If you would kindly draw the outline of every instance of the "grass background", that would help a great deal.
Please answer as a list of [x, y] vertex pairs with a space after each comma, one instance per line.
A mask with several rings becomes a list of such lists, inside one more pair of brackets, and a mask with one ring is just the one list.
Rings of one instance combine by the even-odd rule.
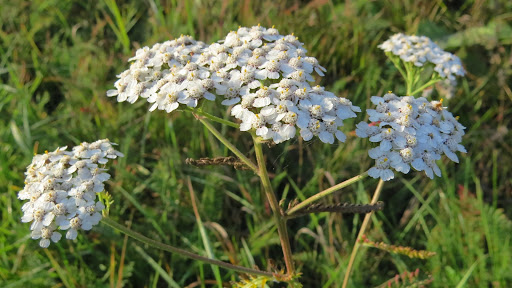
[[[198, 199], [202, 218], [216, 258], [242, 265], [282, 268], [281, 251], [269, 209], [256, 176], [224, 167], [196, 168], [184, 164], [186, 157], [229, 156], [228, 150], [187, 113], [148, 113], [146, 104], [117, 103], [104, 95], [107, 89], [112, 89], [115, 75], [128, 68], [126, 61], [138, 48], [187, 34], [207, 43], [218, 40], [239, 26], [276, 26], [282, 34], [294, 33], [328, 71], [320, 84], [364, 108], [369, 105], [369, 97], [389, 90], [404, 94], [403, 80], [376, 46], [396, 32], [429, 36], [447, 50], [457, 54], [465, 65], [467, 76], [459, 80], [455, 96], [445, 103], [467, 128], [464, 143], [468, 151], [459, 164], [442, 160], [443, 177], [431, 181], [418, 172], [404, 175], [385, 185], [381, 199], [387, 203], [385, 209], [374, 216], [368, 235], [372, 240], [434, 251], [437, 255], [427, 260], [412, 259], [371, 248], [363, 248], [357, 256], [350, 287], [374, 287], [405, 271], [420, 271], [419, 280], [433, 275], [431, 287], [512, 287], [511, 241], [512, 167], [511, 129], [512, 109], [512, 1], [293, 1], [206, 0], [184, 1], [170, 0], [122, 1], [0, 0], [0, 287], [166, 287], [211, 287], [216, 285], [215, 274], [210, 266], [145, 247], [102, 225], [72, 241], [63, 240], [46, 250], [38, 248], [38, 242], [30, 239], [29, 226], [20, 222], [20, 203], [16, 193], [23, 187], [24, 171], [34, 153], [109, 137], [125, 155], [111, 169], [114, 177], [108, 188], [115, 200], [110, 216], [137, 231], [161, 241], [202, 254], [205, 250], [193, 212], [187, 182], [191, 181]], [[274, 187], [280, 197], [288, 200], [306, 197], [368, 169], [372, 163], [367, 155], [368, 142], [350, 136], [345, 144], [325, 145], [318, 140], [307, 142], [296, 140], [266, 150]], [[292, 247], [304, 287], [340, 287], [354, 241], [362, 220], [360, 216], [321, 213], [289, 221]], [[377, 181], [370, 179], [345, 189], [325, 201], [367, 203]], [[219, 127], [241, 150], [252, 156], [249, 136], [229, 128]], [[221, 269], [221, 279], [226, 283], [237, 279], [234, 273]], [[357, 120], [347, 122], [344, 131], [349, 133], [364, 116], [362, 112]]]

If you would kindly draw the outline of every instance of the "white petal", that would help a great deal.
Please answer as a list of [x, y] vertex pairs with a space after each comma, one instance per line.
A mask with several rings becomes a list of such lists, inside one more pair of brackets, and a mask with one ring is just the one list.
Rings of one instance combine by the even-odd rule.
[[451, 160], [457, 163], [459, 163], [459, 160], [456, 154], [452, 151], [445, 145], [443, 146], [443, 150], [446, 156]]
[[313, 133], [308, 129], [301, 129], [300, 133], [302, 138], [306, 141], [308, 141], [312, 139], [313, 135]]
[[106, 94], [108, 97], [112, 97], [118, 95], [119, 93], [120, 92], [116, 89], [111, 89], [113, 90], [108, 90]]
[[41, 239], [39, 243], [40, 247], [44, 248], [48, 248], [50, 244], [50, 240], [48, 239]]
[[388, 181], [394, 178], [394, 174], [391, 169], [386, 169], [381, 172], [381, 179], [384, 181]]
[[373, 159], [377, 159], [381, 157], [384, 153], [385, 152], [378, 147], [376, 147], [369, 150], [368, 151], [369, 156]]
[[51, 238], [52, 241], [56, 243], [57, 242], [61, 239], [62, 235], [61, 234], [57, 232], [53, 232]]
[[391, 141], [387, 140], [385, 140], [381, 142], [380, 146], [379, 146], [381, 151], [390, 151], [392, 147]]
[[70, 229], [66, 234], [66, 239], [68, 239], [72, 240], [76, 239], [77, 235], [77, 231], [74, 229]]
[[334, 142], [334, 138], [333, 134], [330, 133], [326, 131], [322, 131], [318, 136], [322, 142], [330, 144], [333, 144]]
[[378, 168], [374, 167], [373, 167], [368, 170], [368, 175], [373, 178], [379, 178], [380, 176], [380, 170]]
[[203, 96], [204, 98], [208, 100], [213, 101], [215, 100], [215, 95], [209, 92], [205, 92]]
[[266, 97], [262, 98], [256, 98], [254, 101], [253, 106], [256, 107], [263, 107], [268, 105], [272, 102], [271, 101], [269, 97]]
[[179, 103], [174, 102], [167, 106], [166, 111], [168, 113], [172, 112], [173, 111], [179, 107]]
[[417, 158], [413, 160], [411, 164], [413, 168], [417, 170], [418, 171], [422, 171], [426, 169], [427, 167], [427, 166], [424, 161], [420, 158]]
[[241, 98], [237, 97], [236, 98], [226, 99], [221, 102], [222, 105], [228, 106], [233, 105], [239, 102]]
[[345, 142], [346, 140], [346, 136], [343, 132], [339, 131], [337, 131], [336, 134], [335, 133], [337, 139], [341, 142]]
[[410, 171], [410, 166], [407, 164], [403, 162], [396, 163], [398, 164], [393, 165], [393, 168], [395, 168], [395, 170], [403, 173], [406, 174]]
[[240, 125], [240, 131], [247, 131], [251, 129], [252, 127], [251, 123], [249, 122], [242, 122]]

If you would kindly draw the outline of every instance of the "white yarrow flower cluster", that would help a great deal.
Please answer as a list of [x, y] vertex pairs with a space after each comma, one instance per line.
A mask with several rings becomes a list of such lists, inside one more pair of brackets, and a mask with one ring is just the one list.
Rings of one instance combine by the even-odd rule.
[[460, 144], [465, 129], [449, 111], [442, 107], [442, 101], [427, 101], [424, 97], [416, 98], [409, 96], [399, 97], [392, 93], [388, 93], [382, 97], [375, 96], [371, 97], [372, 103], [376, 105], [376, 109], [368, 109], [367, 113], [372, 124], [361, 122], [357, 125], [356, 133], [359, 137], [368, 138], [372, 142], [379, 143], [379, 146], [369, 150], [369, 156], [377, 161], [375, 166], [369, 169], [368, 174], [374, 178], [380, 178], [385, 181], [395, 178], [392, 169], [407, 174], [411, 167], [418, 171], [424, 171], [429, 178], [433, 179], [434, 175], [440, 176], [441, 172], [436, 163], [443, 154], [453, 161], [458, 163], [457, 151], [466, 153], [464, 146]]
[[[297, 126], [301, 136], [306, 141], [317, 135], [322, 142], [333, 144], [335, 138], [344, 143], [346, 137], [338, 128], [343, 125], [343, 120], [357, 116], [354, 112], [360, 112], [360, 108], [354, 105], [347, 99], [339, 97], [319, 86], [312, 86], [314, 72], [323, 77], [325, 70], [314, 57], [308, 57], [302, 45], [294, 35], [283, 36], [274, 28], [267, 29], [260, 26], [249, 28], [242, 27], [228, 34], [225, 41], [211, 45], [209, 51], [203, 55], [214, 63], [210, 68], [213, 74], [217, 76], [214, 80], [217, 93], [224, 96], [223, 105], [234, 105], [230, 114], [241, 121], [240, 130], [245, 131], [254, 129], [257, 135], [265, 139], [271, 139], [277, 144], [295, 137]], [[224, 59], [219, 66], [215, 64], [217, 58]]]
[[103, 167], [109, 160], [124, 156], [123, 154], [115, 150], [112, 145], [117, 145], [106, 139], [90, 143], [85, 142], [69, 151], [65, 151], [67, 147], [63, 147], [51, 152], [35, 155], [31, 163], [27, 168], [25, 186], [18, 194], [18, 198], [22, 200], [30, 200], [22, 206], [23, 215], [22, 222], [31, 222], [32, 239], [40, 239], [39, 245], [44, 248], [49, 247], [50, 241], [57, 242], [63, 237], [58, 230], [67, 230], [66, 239], [75, 239], [79, 230], [90, 230], [93, 226], [98, 224], [102, 217], [101, 212], [105, 207], [101, 201], [96, 201], [96, 194], [104, 190], [104, 182], [108, 180], [110, 176]]
[[267, 29], [260, 26], [249, 28], [244, 27], [229, 33], [225, 39], [207, 46], [186, 36], [147, 48], [139, 49], [129, 70], [121, 73], [115, 85], [117, 89], [108, 91], [107, 96], [117, 96], [118, 101], [135, 102], [139, 97], [146, 98], [148, 102], [153, 103], [150, 110], [159, 109], [170, 112], [176, 109], [180, 103], [195, 107], [200, 99], [215, 100], [211, 91], [223, 97], [221, 104], [227, 106], [235, 105], [230, 114], [241, 121], [240, 130], [245, 131], [252, 129], [261, 137], [279, 143], [295, 137], [297, 126], [300, 130], [300, 135], [307, 141], [317, 135], [324, 143], [333, 143], [335, 138], [343, 142], [346, 137], [338, 128], [343, 125], [343, 120], [355, 117], [360, 108], [352, 105], [349, 100], [339, 97], [319, 86], [312, 87], [313, 71], [322, 76], [325, 71], [316, 58], [307, 56], [306, 51], [296, 37], [292, 35], [283, 36], [274, 28]]
[[209, 70], [197, 63], [197, 55], [201, 54], [206, 45], [202, 42], [196, 41], [189, 36], [182, 36], [177, 39], [155, 44], [152, 48], [146, 47], [137, 50], [136, 55], [128, 60], [133, 62], [129, 69], [116, 76], [120, 79], [115, 82], [116, 89], [107, 91], [107, 96], [117, 96], [117, 102], [127, 101], [133, 103], [141, 97], [151, 104], [150, 111], [157, 109], [164, 110], [169, 113], [178, 108], [180, 103], [195, 108], [201, 99], [215, 100], [215, 96], [209, 92], [213, 87]]
[[435, 65], [434, 69], [442, 78], [446, 78], [450, 80], [455, 80], [456, 75], [461, 76], [465, 76], [465, 71], [459, 58], [452, 54], [443, 50], [429, 38], [425, 36], [410, 36], [400, 33], [399, 33], [392, 36], [383, 43], [378, 46], [380, 49], [398, 56], [405, 62], [411, 62], [416, 66], [420, 67], [429, 62]]

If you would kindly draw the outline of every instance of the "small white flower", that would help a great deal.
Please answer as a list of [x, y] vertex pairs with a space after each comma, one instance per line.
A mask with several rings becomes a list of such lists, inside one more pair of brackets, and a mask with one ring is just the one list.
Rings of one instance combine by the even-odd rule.
[[394, 178], [394, 174], [392, 170], [388, 168], [390, 168], [390, 162], [391, 162], [387, 155], [383, 155], [376, 159], [376, 165], [368, 170], [368, 175], [373, 178], [380, 178], [384, 181], [386, 181], [390, 180]]
[[155, 97], [149, 97], [148, 100], [149, 103], [155, 103], [150, 107], [149, 111], [153, 111], [158, 108], [160, 110], [165, 110], [168, 114], [178, 108], [179, 104], [178, 99], [184, 97], [184, 85], [182, 84], [167, 83], [161, 87], [160, 91], [153, 96]]
[[242, 87], [242, 83], [239, 79], [235, 78], [230, 81], [224, 85], [218, 84], [216, 86], [216, 91], [218, 95], [223, 95], [226, 99], [222, 101], [222, 105], [230, 106], [239, 102], [241, 98], [239, 97], [246, 95], [249, 91], [249, 87]]
[[281, 69], [281, 64], [279, 60], [273, 59], [268, 61], [267, 61], [260, 66], [261, 71], [260, 69], [256, 74], [256, 78], [261, 80], [270, 79], [278, 79], [280, 76], [279, 72]]
[[59, 233], [55, 231], [55, 227], [53, 226], [50, 226], [46, 227], [41, 228], [43, 229], [38, 230], [34, 230], [31, 234], [32, 239], [41, 239], [39, 243], [40, 247], [45, 248], [49, 247], [50, 243], [50, 240], [56, 243], [57, 242], [61, 239], [62, 235]]

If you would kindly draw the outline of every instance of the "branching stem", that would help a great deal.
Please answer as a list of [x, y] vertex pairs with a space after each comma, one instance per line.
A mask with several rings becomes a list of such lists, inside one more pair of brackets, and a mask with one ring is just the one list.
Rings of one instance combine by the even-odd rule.
[[256, 173], [258, 174], [258, 167], [248, 158], [239, 150], [227, 139], [210, 123], [205, 118], [201, 117], [197, 117], [200, 122], [222, 143], [231, 151], [245, 164], [252, 170]]
[[285, 213], [288, 217], [312, 203], [316, 201], [341, 189], [359, 181], [365, 178], [369, 174], [365, 172], [361, 174], [344, 181], [338, 184], [320, 192], [312, 196], [298, 204], [294, 206]]

